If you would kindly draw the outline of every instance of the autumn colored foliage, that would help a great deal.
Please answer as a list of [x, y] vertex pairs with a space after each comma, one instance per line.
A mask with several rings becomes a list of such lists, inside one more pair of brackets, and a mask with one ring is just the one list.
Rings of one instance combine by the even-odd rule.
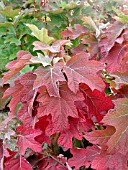
[[[116, 20], [114, 19], [106, 26], [99, 28], [92, 18], [83, 16], [81, 23], [71, 23], [64, 29], [60, 31], [61, 38], [59, 39], [50, 34], [49, 30], [45, 28], [38, 29], [34, 24], [26, 24], [36, 39], [33, 43], [33, 50], [36, 55], [24, 50], [19, 50], [17, 54], [17, 58], [6, 65], [7, 71], [4, 75], [2, 81], [3, 88], [1, 86], [2, 98], [1, 109], [5, 108], [5, 103], [9, 102], [9, 112], [1, 122], [0, 131], [0, 168], [3, 170], [63, 170], [81, 169], [108, 170], [128, 170], [128, 26], [126, 21], [127, 15], [121, 13]], [[19, 74], [22, 69], [28, 65], [32, 70]]]

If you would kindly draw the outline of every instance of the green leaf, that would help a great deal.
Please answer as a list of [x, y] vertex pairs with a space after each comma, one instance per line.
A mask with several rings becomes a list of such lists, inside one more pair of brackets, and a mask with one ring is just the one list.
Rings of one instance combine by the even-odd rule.
[[18, 39], [14, 37], [12, 37], [4, 41], [4, 43], [8, 43], [9, 42], [10, 44], [14, 44], [13, 43], [17, 45], [17, 46], [20, 45], [21, 45], [21, 41]]
[[7, 33], [6, 28], [4, 27], [0, 27], [0, 37], [6, 35]]
[[12, 23], [10, 22], [3, 22], [5, 23], [0, 23], [0, 27], [3, 26], [8, 27], [12, 26]]
[[128, 23], [128, 15], [126, 15], [121, 11], [117, 9], [113, 6], [112, 8], [113, 10], [117, 15], [117, 16], [112, 17], [119, 22], [120, 22], [124, 24]]
[[43, 27], [40, 31], [35, 25], [31, 24], [26, 24], [26, 26], [27, 26], [31, 29], [32, 33], [33, 37], [34, 36], [42, 42], [46, 43], [47, 44], [51, 44], [51, 42], [55, 39], [52, 37], [48, 36], [48, 30], [44, 28]]
[[11, 18], [14, 19], [14, 17], [18, 15], [20, 11], [20, 9], [13, 9], [12, 6], [9, 6], [5, 7], [2, 11], [1, 9], [0, 13], [5, 15], [6, 16]]

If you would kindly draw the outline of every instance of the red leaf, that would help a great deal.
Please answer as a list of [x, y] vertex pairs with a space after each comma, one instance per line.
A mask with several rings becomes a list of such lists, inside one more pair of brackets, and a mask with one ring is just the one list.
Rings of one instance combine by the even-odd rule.
[[70, 91], [66, 84], [60, 86], [60, 98], [56, 97], [50, 97], [49, 94], [45, 91], [47, 90], [43, 88], [39, 90], [40, 95], [37, 98], [38, 101], [43, 105], [38, 108], [38, 117], [42, 117], [42, 116], [51, 114], [52, 116], [53, 129], [57, 132], [63, 131], [64, 130], [68, 128], [69, 126], [68, 120], [68, 116], [75, 117], [73, 118], [78, 118], [78, 113], [73, 101], [82, 100], [83, 95], [77, 95]]
[[89, 31], [86, 27], [82, 26], [79, 24], [74, 24], [74, 29], [73, 29], [69, 27], [66, 28], [69, 30], [65, 30], [61, 32], [61, 35], [64, 37], [70, 37], [70, 39], [75, 39], [80, 36], [88, 33]]
[[71, 149], [71, 153], [73, 154], [73, 158], [69, 159], [68, 162], [70, 166], [75, 166], [75, 169], [77, 169], [82, 166], [85, 166], [87, 169], [91, 164], [91, 163], [95, 157], [99, 154], [100, 149], [96, 146], [92, 146], [91, 148], [90, 146], [85, 149]]
[[106, 129], [102, 130], [95, 130], [91, 132], [89, 132], [83, 136], [91, 143], [94, 144], [100, 144], [98, 145], [102, 146], [106, 145], [107, 142], [110, 138], [115, 132], [115, 128], [111, 126], [108, 126]]
[[53, 53], [61, 52], [60, 51], [62, 46], [68, 44], [66, 43], [70, 43], [70, 40], [56, 40], [51, 46], [47, 45], [42, 42], [38, 41], [36, 41], [33, 43], [34, 47], [35, 45], [34, 50], [38, 50], [47, 51], [47, 50]]
[[41, 152], [42, 148], [40, 143], [37, 142], [34, 138], [42, 133], [41, 132], [39, 129], [32, 129], [32, 127], [27, 127], [27, 130], [25, 126], [21, 126], [17, 128], [17, 132], [21, 133], [18, 135], [17, 147], [19, 147], [21, 155], [25, 155], [24, 154], [27, 148], [31, 148], [33, 151], [37, 152]]
[[23, 157], [21, 156], [17, 157], [19, 158], [15, 158], [12, 156], [8, 158], [7, 159], [5, 163], [4, 162], [5, 167], [4, 170], [32, 170], [32, 168], [28, 161]]
[[118, 153], [112, 154], [114, 155], [110, 154], [110, 155], [103, 152], [104, 153], [102, 153], [93, 160], [91, 168], [98, 170], [113, 170], [111, 169], [116, 170], [127, 170], [128, 168], [127, 164], [128, 158], [127, 160], [128, 155], [126, 156], [121, 155], [123, 154]]
[[103, 119], [102, 122], [108, 125], [113, 126], [115, 127], [116, 131], [111, 137], [108, 142], [107, 144], [108, 146], [108, 152], [113, 152], [115, 151], [120, 153], [124, 155], [128, 152], [128, 121], [128, 99], [126, 98], [120, 98], [122, 99], [118, 99], [114, 101], [113, 101], [115, 105], [115, 109], [114, 110], [109, 112]]
[[29, 73], [24, 73], [26, 74], [19, 76], [21, 77], [16, 78], [15, 83], [16, 84], [12, 87], [8, 88], [5, 92], [3, 97], [12, 96], [12, 98], [10, 102], [10, 109], [13, 114], [18, 103], [19, 102], [24, 103], [28, 103], [28, 105], [33, 98], [34, 94], [33, 85], [36, 75], [35, 75], [31, 72], [27, 72]]
[[117, 43], [115, 43], [115, 44], [112, 49], [111, 49], [106, 57], [101, 60], [107, 64], [106, 68], [107, 70], [107, 71], [112, 73], [116, 71], [123, 72], [125, 72], [127, 70], [127, 66], [126, 64], [128, 60], [128, 44], [122, 45], [121, 45]]
[[70, 128], [62, 132], [61, 132], [60, 136], [58, 140], [58, 144], [59, 144], [63, 146], [68, 148], [72, 148], [72, 138], [74, 137], [80, 140], [82, 140], [82, 135], [79, 130], [78, 121], [78, 119], [70, 118], [69, 120]]
[[99, 49], [98, 44], [98, 42], [94, 35], [89, 34], [91, 35], [88, 36], [87, 34], [87, 37], [82, 38], [82, 44], [86, 44], [89, 46], [85, 46], [87, 50], [91, 55], [91, 57], [93, 57], [98, 54], [99, 50], [98, 47]]
[[68, 86], [75, 94], [78, 91], [79, 87], [79, 83], [86, 83], [92, 90], [97, 89], [101, 91], [104, 90], [105, 86], [104, 82], [103, 81], [97, 73], [104, 68], [103, 64], [98, 61], [87, 60], [89, 54], [88, 53], [84, 53], [87, 54], [84, 56], [79, 54], [74, 56], [68, 61], [66, 66], [65, 66], [63, 70], [65, 73], [68, 79]]
[[9, 69], [11, 69], [4, 75], [2, 84], [3, 84], [17, 73], [26, 65], [31, 63], [30, 62], [29, 60], [30, 60], [32, 56], [29, 52], [23, 51], [22, 50], [18, 52], [17, 55], [17, 60], [12, 61], [7, 64], [6, 67]]
[[50, 137], [47, 135], [50, 135], [45, 132], [47, 127], [49, 123], [48, 118], [48, 116], [44, 116], [40, 118], [39, 119], [36, 123], [35, 126], [35, 128], [40, 129], [42, 133], [34, 139], [36, 139], [36, 141], [38, 141], [40, 143], [45, 142], [50, 143]]
[[48, 92], [50, 96], [58, 97], [60, 96], [59, 93], [59, 81], [65, 81], [65, 79], [62, 72], [61, 71], [62, 67], [58, 65], [57, 65], [52, 68], [49, 67], [49, 68], [38, 67], [38, 69], [36, 69], [34, 73], [37, 75], [36, 79], [34, 83], [34, 88], [39, 88], [39, 87], [44, 85], [45, 86], [47, 87]]
[[26, 128], [29, 126], [33, 126], [34, 122], [34, 121], [32, 117], [28, 112], [28, 107], [26, 103], [24, 104], [23, 104], [21, 109], [18, 111], [17, 116], [18, 114], [18, 118], [21, 122], [22, 120], [22, 122]]
[[116, 41], [116, 40], [120, 35], [122, 32], [126, 27], [125, 25], [120, 22], [116, 22], [106, 30], [105, 35], [106, 37], [102, 39], [99, 45], [101, 48], [101, 52], [103, 57], [104, 56], [108, 55], [108, 53], [114, 45]]
[[[58, 157], [54, 159], [57, 159], [55, 160], [51, 158], [46, 158], [39, 162], [38, 166], [38, 170], [67, 170], [67, 166], [66, 168], [63, 164], [63, 162], [62, 157], [60, 160]], [[58, 163], [59, 160], [60, 163]], [[64, 162], [65, 164], [65, 161]]]
[[[78, 46], [71, 49], [71, 50], [74, 56], [75, 55], [76, 55], [82, 52], [86, 52], [86, 46], [82, 44], [79, 44]], [[88, 57], [89, 57], [89, 56], [88, 55]]]
[[59, 52], [55, 50], [57, 49], [55, 49], [51, 46], [45, 44], [45, 43], [38, 41], [34, 41], [36, 42], [33, 42], [34, 47], [33, 50], [36, 50], [47, 51], [47, 50], [53, 53]]
[[86, 85], [82, 83], [81, 85], [80, 83], [80, 89], [84, 96], [85, 100], [83, 102], [86, 104], [87, 108], [88, 118], [92, 118], [90, 117], [95, 116], [99, 122], [103, 117], [105, 115], [103, 115], [100, 113], [105, 112], [114, 107], [114, 105], [109, 98], [106, 97], [103, 92], [101, 92], [96, 89], [93, 91]]

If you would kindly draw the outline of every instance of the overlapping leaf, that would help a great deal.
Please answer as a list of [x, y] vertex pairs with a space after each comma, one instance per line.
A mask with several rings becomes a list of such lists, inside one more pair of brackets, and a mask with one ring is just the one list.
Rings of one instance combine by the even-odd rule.
[[7, 64], [6, 67], [10, 70], [4, 75], [3, 80], [2, 84], [3, 82], [3, 84], [17, 73], [26, 65], [32, 62], [29, 61], [32, 56], [29, 52], [23, 51], [22, 50], [18, 52], [17, 55], [17, 60], [12, 61]]
[[115, 110], [111, 111], [103, 118], [102, 122], [109, 125], [114, 126], [116, 130], [116, 132], [112, 135], [107, 144], [108, 146], [108, 152], [114, 152], [112, 151], [118, 152], [124, 155], [126, 155], [128, 151], [128, 119], [128, 114], [127, 110], [128, 106], [128, 99], [126, 98], [122, 98], [114, 101], [115, 106]]
[[115, 132], [115, 128], [111, 126], [109, 127], [105, 128], [107, 129], [101, 130], [97, 130], [90, 132], [83, 136], [89, 141], [89, 142], [93, 144], [97, 144], [101, 146], [106, 145], [107, 142], [110, 138]]
[[15, 80], [15, 85], [12, 87], [8, 88], [4, 94], [4, 96], [2, 97], [12, 96], [12, 98], [10, 102], [10, 108], [12, 113], [14, 113], [16, 107], [19, 102], [23, 103], [25, 102], [29, 104], [30, 102], [33, 98], [34, 94], [33, 85], [36, 75], [35, 75], [31, 72], [29, 72], [19, 77]]
[[25, 102], [25, 104], [22, 104], [22, 108], [18, 111], [17, 116], [18, 114], [18, 118], [21, 122], [22, 120], [22, 122], [26, 128], [29, 126], [33, 126], [34, 121], [32, 117], [32, 114], [31, 116], [28, 110], [28, 106]]
[[56, 132], [64, 131], [65, 130], [69, 128], [68, 117], [69, 116], [76, 118], [78, 118], [78, 113], [76, 108], [74, 104], [75, 101], [83, 99], [81, 94], [79, 95], [74, 94], [67, 86], [66, 84], [60, 86], [60, 98], [58, 97], [50, 97], [45, 88], [44, 87], [38, 91], [40, 94], [37, 99], [40, 103], [41, 101], [41, 105], [38, 109], [38, 117], [51, 114], [52, 116], [53, 127]]
[[11, 170], [17, 170], [15, 169], [20, 170], [26, 170], [24, 169], [28, 170], [32, 170], [32, 168], [28, 161], [22, 156], [20, 156], [16, 158], [15, 158], [12, 156], [11, 156], [6, 160], [5, 164], [4, 162], [5, 168], [3, 169], [8, 170], [8, 169]]
[[63, 146], [68, 148], [72, 148], [72, 138], [74, 137], [80, 140], [82, 140], [82, 134], [80, 133], [78, 123], [78, 119], [76, 119], [70, 118], [69, 120], [70, 128], [62, 132], [61, 133], [59, 138], [58, 143]]
[[74, 24], [74, 29], [73, 29], [69, 27], [67, 27], [67, 30], [62, 31], [61, 34], [63, 37], [70, 37], [71, 39], [75, 39], [80, 36], [88, 33], [89, 31], [86, 27], [82, 26], [79, 24]]
[[37, 142], [38, 141], [40, 143], [45, 142], [50, 143], [50, 139], [49, 134], [46, 133], [46, 129], [49, 123], [49, 119], [51, 119], [47, 116], [44, 116], [42, 117], [36, 122], [35, 127], [36, 129], [40, 129], [42, 133], [35, 138]]
[[86, 52], [84, 56], [82, 52], [82, 56], [81, 54], [76, 54], [78, 55], [72, 56], [72, 57], [67, 63], [63, 70], [65, 73], [68, 79], [68, 86], [75, 94], [78, 91], [80, 82], [81, 83], [84, 83], [88, 85], [92, 90], [97, 89], [101, 91], [103, 91], [105, 87], [105, 85], [103, 81], [99, 75], [98, 76], [98, 72], [102, 70], [104, 67], [102, 63], [97, 61], [87, 60], [89, 54], [87, 53]]
[[104, 114], [102, 114], [102, 112], [107, 113], [105, 112], [114, 107], [114, 105], [109, 98], [106, 97], [103, 92], [101, 92], [96, 89], [93, 91], [85, 84], [81, 83], [80, 85], [80, 89], [84, 96], [84, 98], [85, 98], [83, 102], [84, 102], [87, 108], [86, 107], [86, 112], [88, 115], [89, 120], [92, 116], [95, 116], [98, 121], [99, 121], [103, 118]]
[[48, 30], [46, 28], [42, 28], [40, 31], [35, 25], [31, 24], [26, 24], [31, 30], [32, 31], [32, 35], [34, 36], [42, 42], [44, 42], [45, 44], [49, 44], [55, 39], [52, 37], [48, 36]]
[[71, 149], [71, 153], [73, 154], [73, 158], [69, 159], [68, 162], [70, 166], [75, 166], [75, 169], [77, 169], [82, 166], [85, 166], [87, 168], [90, 166], [94, 158], [99, 154], [100, 150], [97, 146], [93, 146], [91, 147], [87, 147], [85, 150], [84, 148], [80, 149], [79, 148], [75, 149]]
[[20, 126], [17, 128], [17, 132], [20, 134], [18, 135], [17, 148], [18, 146], [20, 150], [20, 154], [23, 155], [24, 155], [27, 148], [31, 148], [32, 150], [36, 152], [40, 152], [42, 151], [42, 147], [40, 143], [37, 142], [34, 138], [42, 133], [41, 132], [38, 128], [38, 130], [32, 129], [32, 127], [31, 126], [27, 127], [27, 131], [26, 128], [26, 126]]
[[108, 54], [108, 53], [114, 45], [116, 41], [116, 40], [120, 35], [122, 32], [126, 27], [126, 25], [123, 25], [123, 24], [119, 22], [116, 22], [108, 28], [107, 29], [105, 33], [105, 35], [106, 37], [102, 39], [99, 45], [101, 49], [102, 56], [107, 56]]
[[53, 67], [42, 68], [44, 67], [39, 67], [34, 71], [34, 75], [35, 74], [37, 75], [36, 79], [34, 83], [34, 88], [39, 88], [39, 87], [44, 85], [45, 87], [46, 85], [49, 95], [52, 96], [58, 97], [60, 96], [59, 93], [59, 81], [65, 81], [65, 79], [61, 70], [62, 70], [62, 66], [57, 65], [55, 66], [52, 68]]
[[102, 61], [104, 61], [107, 65], [106, 67], [107, 71], [112, 73], [116, 71], [123, 72], [125, 72], [127, 70], [128, 54], [128, 44], [123, 45], [116, 43], [115, 44], [112, 49], [108, 52], [108, 54], [105, 58], [104, 57]]
[[91, 166], [93, 169], [100, 170], [107, 170], [109, 169], [120, 170], [118, 169], [123, 170], [127, 170], [128, 168], [127, 163], [128, 159], [127, 161], [127, 156], [125, 156], [119, 153], [112, 154], [108, 154], [105, 152], [103, 152], [97, 156], [93, 161]]
[[67, 170], [67, 167], [63, 164], [67, 161], [63, 158], [56, 158], [55, 156], [55, 160], [51, 158], [47, 158], [42, 160], [43, 161], [40, 161], [38, 165], [39, 169], [40, 170], [45, 170], [43, 169], [48, 170]]
[[53, 42], [51, 46], [49, 45], [44, 44], [44, 43], [39, 41], [35, 41], [33, 44], [34, 46], [34, 50], [40, 50], [44, 52], [49, 51], [53, 53], [56, 53], [61, 51], [62, 46], [66, 45], [70, 45], [71, 44], [70, 40], [55, 40], [57, 41]]

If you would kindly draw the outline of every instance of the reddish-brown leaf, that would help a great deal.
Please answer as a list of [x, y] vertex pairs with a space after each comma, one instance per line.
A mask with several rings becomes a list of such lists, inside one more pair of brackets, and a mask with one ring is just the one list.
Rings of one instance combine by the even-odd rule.
[[113, 126], [115, 127], [116, 131], [111, 137], [108, 141], [107, 146], [108, 144], [108, 152], [110, 153], [116, 151], [114, 152], [118, 152], [124, 155], [128, 152], [128, 99], [126, 98], [122, 98], [114, 101], [115, 107], [115, 109], [114, 110], [109, 112], [103, 119], [102, 122], [108, 125]]
[[20, 126], [17, 128], [17, 132], [20, 134], [18, 136], [17, 147], [19, 147], [21, 155], [25, 155], [24, 154], [27, 148], [31, 148], [32, 150], [36, 152], [40, 152], [42, 151], [42, 147], [40, 143], [37, 142], [34, 138], [42, 133], [41, 132], [39, 129], [31, 129], [33, 128], [29, 126], [28, 128], [27, 126], [27, 130], [25, 126]]
[[87, 34], [87, 37], [82, 38], [82, 44], [85, 44], [89, 46], [85, 46], [87, 51], [90, 53], [90, 58], [91, 58], [98, 54], [99, 50], [98, 47], [99, 49], [98, 44], [98, 42], [95, 36], [90, 34], [89, 37]]
[[74, 104], [74, 102], [78, 100], [82, 100], [83, 97], [82, 94], [78, 95], [73, 93], [67, 86], [68, 85], [64, 84], [60, 86], [60, 98], [56, 97], [50, 97], [49, 95], [44, 87], [41, 89], [39, 91], [40, 94], [37, 99], [40, 103], [41, 101], [41, 105], [38, 109], [38, 117], [42, 117], [42, 116], [51, 114], [52, 115], [52, 119], [53, 127], [56, 132], [60, 132], [68, 128], [69, 128], [68, 117], [69, 116], [76, 118], [78, 118], [78, 113], [76, 108]]
[[26, 65], [31, 63], [30, 60], [32, 56], [29, 52], [23, 51], [22, 50], [18, 52], [17, 55], [17, 60], [12, 61], [7, 64], [6, 67], [10, 70], [4, 75], [2, 84], [3, 84], [17, 73]]
[[107, 64], [106, 68], [108, 72], [112, 73], [116, 71], [123, 72], [125, 72], [127, 70], [127, 66], [126, 64], [128, 61], [128, 44], [124, 44], [124, 45], [116, 43], [115, 44], [108, 53], [108, 55], [104, 58], [101, 60]]
[[82, 35], [87, 34], [89, 31], [86, 27], [82, 26], [79, 24], [74, 24], [74, 29], [73, 29], [69, 27], [66, 28], [69, 30], [65, 30], [61, 32], [61, 35], [64, 37], [70, 37], [70, 39], [75, 39]]
[[65, 160], [66, 159], [62, 160], [62, 158], [57, 158], [59, 157], [56, 158], [55, 156], [55, 160], [51, 158], [46, 158], [39, 162], [38, 166], [38, 170], [68, 170], [66, 166], [64, 166]]
[[36, 79], [34, 83], [34, 88], [39, 88], [39, 87], [44, 85], [44, 87], [45, 85], [47, 89], [50, 96], [59, 97], [60, 97], [59, 92], [59, 81], [65, 81], [65, 79], [62, 72], [61, 73], [62, 67], [58, 65], [54, 66], [53, 68], [49, 67], [46, 68], [42, 67], [37, 67], [39, 68], [35, 70], [34, 74], [38, 75], [37, 76]]
[[106, 37], [102, 39], [99, 45], [101, 49], [102, 56], [107, 56], [108, 54], [108, 53], [114, 45], [116, 41], [116, 40], [120, 35], [122, 32], [126, 27], [125, 25], [120, 22], [116, 22], [108, 28], [105, 33], [105, 35]]
[[78, 121], [78, 119], [70, 118], [69, 121], [69, 125], [70, 123], [69, 129], [65, 130], [66, 131], [61, 132], [60, 136], [58, 140], [58, 144], [60, 144], [60, 145], [68, 148], [72, 148], [72, 138], [74, 137], [80, 140], [82, 140], [82, 135], [79, 130]]
[[68, 162], [70, 166], [75, 166], [75, 168], [76, 170], [80, 168], [81, 166], [85, 166], [87, 168], [90, 166], [94, 158], [99, 154], [100, 150], [97, 146], [95, 146], [89, 147], [91, 146], [87, 147], [85, 150], [84, 148], [80, 149], [79, 148], [75, 149], [71, 149], [71, 153], [73, 154], [73, 158], [69, 159]]
[[107, 145], [106, 144], [107, 142], [110, 138], [115, 132], [116, 131], [114, 127], [110, 126], [109, 125], [106, 129], [102, 130], [95, 130], [91, 132], [89, 132], [83, 136], [89, 141], [89, 142], [93, 144], [97, 144], [101, 146]]
[[15, 79], [15, 85], [12, 87], [8, 88], [5, 92], [3, 97], [13, 96], [12, 97], [12, 98], [10, 102], [10, 109], [13, 114], [14, 112], [16, 107], [19, 102], [23, 103], [27, 103], [30, 104], [30, 103], [33, 98], [35, 91], [33, 89], [33, 84], [36, 77], [37, 76], [32, 73], [33, 72], [30, 72], [26, 73]]
[[58, 40], [54, 42], [51, 46], [47, 45], [42, 42], [38, 41], [36, 41], [33, 43], [34, 47], [35, 45], [34, 50], [41, 50], [45, 52], [45, 51], [49, 51], [53, 53], [61, 52], [60, 51], [62, 46], [67, 44], [70, 43], [70, 40]]
[[103, 81], [99, 75], [98, 76], [98, 72], [102, 70], [104, 68], [103, 64], [98, 61], [87, 60], [87, 59], [89, 55], [88, 53], [85, 53], [85, 55], [82, 55], [78, 54], [72, 57], [67, 63], [63, 70], [65, 73], [68, 79], [68, 86], [75, 94], [78, 91], [80, 82], [81, 83], [84, 83], [88, 85], [92, 90], [97, 89], [101, 91], [103, 91], [105, 87], [105, 85]]
[[28, 110], [28, 106], [25, 102], [25, 104], [23, 104], [21, 109], [18, 111], [17, 116], [18, 114], [18, 118], [21, 122], [22, 120], [22, 122], [26, 128], [29, 126], [33, 126], [34, 123], [34, 119], [33, 121], [32, 115], [29, 114]]
[[95, 158], [92, 163], [91, 168], [98, 170], [113, 170], [111, 169], [116, 170], [127, 170], [128, 168], [127, 161], [128, 161], [127, 157], [128, 159], [128, 153], [127, 156], [125, 156], [117, 152], [118, 153], [112, 154], [108, 154], [105, 152], [104, 152], [100, 154], [96, 157]]
[[32, 168], [28, 161], [22, 156], [20, 156], [16, 158], [15, 159], [12, 155], [11, 157], [7, 158], [6, 162], [4, 164], [5, 168], [4, 166], [4, 170], [32, 170]]

